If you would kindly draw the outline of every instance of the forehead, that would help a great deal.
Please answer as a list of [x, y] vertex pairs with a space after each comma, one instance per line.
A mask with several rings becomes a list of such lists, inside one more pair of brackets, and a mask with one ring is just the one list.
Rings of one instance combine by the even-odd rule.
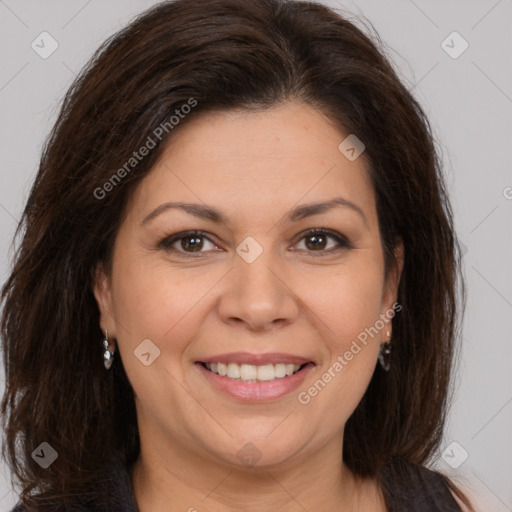
[[364, 209], [369, 216], [375, 213], [373, 189], [366, 167], [364, 155], [353, 161], [348, 160], [337, 147], [349, 135], [307, 104], [289, 103], [267, 110], [254, 112], [242, 111], [211, 112], [199, 115], [174, 133], [158, 162], [135, 191], [132, 207], [141, 213], [167, 202], [176, 201], [214, 205], [219, 212], [224, 212], [227, 221], [233, 216], [255, 222], [266, 214], [275, 217], [278, 210], [285, 211], [298, 205], [330, 200], [340, 196]]

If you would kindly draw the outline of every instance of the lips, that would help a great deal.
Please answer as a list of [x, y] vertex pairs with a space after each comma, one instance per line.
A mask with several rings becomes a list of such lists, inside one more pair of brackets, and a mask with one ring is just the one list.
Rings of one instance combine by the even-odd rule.
[[[299, 370], [292, 374], [279, 378], [275, 377], [270, 380], [246, 380], [230, 378], [227, 376], [222, 376], [207, 369], [206, 364], [198, 361], [195, 365], [199, 372], [214, 389], [220, 391], [223, 395], [228, 396], [242, 402], [264, 402], [276, 400], [289, 394], [298, 388], [304, 381], [309, 373], [315, 366], [314, 362], [310, 362], [302, 365]], [[231, 366], [237, 366], [232, 363]]]
[[235, 352], [231, 353], [220, 354], [200, 359], [196, 363], [221, 363], [225, 364], [234, 363], [241, 365], [243, 364], [259, 366], [269, 364], [286, 364], [303, 365], [309, 363], [315, 364], [311, 359], [286, 353], [276, 353], [254, 354], [246, 352]]

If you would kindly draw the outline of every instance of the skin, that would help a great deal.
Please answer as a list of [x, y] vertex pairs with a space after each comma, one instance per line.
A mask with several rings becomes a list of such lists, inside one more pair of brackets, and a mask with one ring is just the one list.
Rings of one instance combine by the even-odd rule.
[[[389, 321], [306, 406], [296, 396], [316, 382], [351, 345], [359, 334], [394, 307], [403, 257], [400, 244], [396, 253], [398, 264], [385, 280], [384, 261], [373, 189], [365, 166], [364, 155], [350, 162], [337, 148], [347, 135], [309, 105], [291, 102], [260, 112], [233, 111], [203, 114], [177, 130], [162, 157], [131, 197], [114, 247], [112, 274], [108, 277], [99, 265], [93, 289], [100, 309], [102, 327], [117, 341], [117, 350], [135, 392], [142, 451], [131, 474], [139, 511], [282, 511], [386, 511], [381, 493], [374, 481], [358, 481], [341, 461], [344, 425], [360, 401], [376, 367], [380, 343], [388, 340]], [[244, 402], [222, 394], [207, 381], [194, 363], [204, 357], [237, 350], [255, 353], [283, 352], [306, 357], [317, 363], [299, 389], [271, 402]], [[168, 209], [142, 225], [143, 218], [168, 201], [207, 204], [227, 216], [225, 224], [198, 218], [178, 209]], [[329, 200], [338, 196], [357, 204], [363, 215], [344, 205], [291, 223], [284, 216], [295, 206]], [[189, 230], [205, 231], [198, 253], [190, 246], [191, 238], [173, 243], [174, 251], [158, 246], [167, 236]], [[160, 356], [146, 367], [133, 353], [143, 339], [150, 339], [160, 350]], [[322, 238], [319, 245], [303, 232], [315, 228], [330, 229], [348, 238], [351, 247], [340, 247], [334, 238]], [[235, 250], [250, 235], [264, 250], [253, 263], [247, 263]], [[260, 458], [251, 468], [236, 455], [249, 442], [257, 448]]]

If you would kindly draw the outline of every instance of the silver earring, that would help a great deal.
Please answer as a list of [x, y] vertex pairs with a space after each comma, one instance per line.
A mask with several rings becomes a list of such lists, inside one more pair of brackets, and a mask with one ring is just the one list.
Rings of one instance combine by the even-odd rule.
[[379, 355], [378, 356], [380, 365], [385, 371], [389, 371], [390, 367], [391, 345], [391, 337], [389, 331], [387, 332], [388, 338], [388, 342], [382, 343], [380, 347]]
[[104, 365], [107, 370], [110, 369], [111, 365], [112, 365], [115, 348], [114, 342], [110, 343], [109, 339], [108, 338], [108, 332], [106, 328], [105, 330], [105, 338], [103, 341], [104, 352], [103, 356], [104, 360]]

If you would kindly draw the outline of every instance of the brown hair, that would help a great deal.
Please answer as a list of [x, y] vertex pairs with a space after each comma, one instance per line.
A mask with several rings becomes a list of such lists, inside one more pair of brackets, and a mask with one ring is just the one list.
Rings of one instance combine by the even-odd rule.
[[[391, 370], [386, 373], [378, 365], [365, 395], [345, 426], [343, 459], [357, 476], [378, 478], [391, 511], [400, 498], [439, 448], [451, 386], [450, 378], [457, 330], [458, 288], [464, 294], [452, 215], [430, 126], [418, 102], [403, 85], [379, 46], [347, 19], [317, 3], [276, 0], [180, 0], [157, 4], [104, 43], [70, 87], [55, 125], [45, 145], [38, 172], [16, 233], [23, 233], [11, 273], [2, 290], [2, 333], [6, 382], [1, 408], [6, 435], [2, 452], [22, 487], [21, 497], [27, 504], [40, 505], [55, 497], [108, 492], [102, 488], [107, 462], [118, 449], [130, 464], [140, 453], [133, 391], [118, 357], [108, 373], [103, 366], [99, 312], [91, 287], [95, 265], [101, 261], [110, 273], [112, 247], [130, 195], [154, 165], [172, 132], [169, 128], [159, 140], [154, 131], [192, 98], [198, 103], [179, 125], [209, 110], [265, 109], [280, 102], [296, 99], [314, 106], [346, 132], [356, 134], [366, 145], [367, 168], [375, 189], [378, 216], [388, 272], [394, 262], [393, 249], [398, 238], [404, 243], [405, 260], [397, 297], [403, 311], [393, 318], [393, 347]], [[157, 146], [103, 194], [96, 193], [150, 136]], [[47, 442], [58, 451], [58, 459], [47, 469], [42, 469], [30, 455], [41, 442]], [[461, 491], [445, 476], [442, 483], [469, 505]]]

